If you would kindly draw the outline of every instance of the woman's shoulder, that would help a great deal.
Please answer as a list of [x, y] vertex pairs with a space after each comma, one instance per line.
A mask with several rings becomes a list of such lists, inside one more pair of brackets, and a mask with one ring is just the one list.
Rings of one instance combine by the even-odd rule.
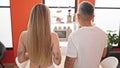
[[26, 36], [28, 31], [22, 31], [20, 35], [22, 36]]
[[29, 31], [26, 30], [24, 31], [22, 31], [21, 34], [25, 34]]
[[52, 39], [53, 38], [54, 38], [58, 37], [57, 33], [53, 32], [51, 34]]
[[20, 35], [19, 40], [23, 45], [26, 45], [27, 39], [27, 31], [22, 31]]
[[20, 35], [20, 39], [19, 37], [20, 40], [25, 40], [27, 36], [27, 31], [22, 31]]

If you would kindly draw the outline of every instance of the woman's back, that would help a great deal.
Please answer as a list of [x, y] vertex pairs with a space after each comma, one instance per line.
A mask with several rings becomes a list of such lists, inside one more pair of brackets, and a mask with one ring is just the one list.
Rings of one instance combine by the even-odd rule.
[[[52, 51], [51, 49], [51, 53], [53, 57], [52, 59], [51, 57], [51, 61], [53, 60], [55, 64], [56, 63], [58, 66], [60, 64], [61, 60], [61, 55], [59, 47], [59, 42], [58, 37], [55, 33], [51, 33], [51, 46], [50, 44]], [[22, 50], [24, 51], [22, 56], [20, 56], [22, 57], [18, 56], [18, 60], [20, 63], [25, 61], [28, 60], [29, 60], [28, 52], [27, 51], [27, 47], [26, 49], [27, 45], [27, 39], [28, 41], [27, 36], [27, 31], [23, 31], [20, 36], [19, 43], [21, 45], [17, 46], [19, 47], [18, 50], [20, 49], [24, 49]], [[39, 64], [31, 63], [30, 64], [30, 68], [46, 68], [52, 66], [53, 64], [53, 62], [51, 62], [50, 63], [48, 66], [43, 66], [39, 67], [41, 66]], [[20, 58], [21, 58], [21, 59], [20, 60]]]

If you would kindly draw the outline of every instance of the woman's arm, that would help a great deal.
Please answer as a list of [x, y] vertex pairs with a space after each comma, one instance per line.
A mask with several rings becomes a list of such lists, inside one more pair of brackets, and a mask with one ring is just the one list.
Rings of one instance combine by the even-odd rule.
[[55, 64], [59, 65], [61, 62], [61, 54], [59, 46], [59, 40], [57, 34], [53, 34], [52, 36], [53, 46], [53, 60]]
[[26, 55], [26, 49], [24, 44], [26, 36], [25, 38], [25, 33], [27, 32], [23, 31], [25, 32], [22, 32], [19, 38], [18, 47], [17, 58], [18, 56], [18, 61], [21, 63], [29, 59], [28, 58]]

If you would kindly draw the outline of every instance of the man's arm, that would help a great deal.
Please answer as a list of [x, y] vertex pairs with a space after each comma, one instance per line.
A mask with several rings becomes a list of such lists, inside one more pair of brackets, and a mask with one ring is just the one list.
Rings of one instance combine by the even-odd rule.
[[105, 57], [106, 59], [107, 51], [107, 47], [108, 49], [107, 45], [108, 47], [107, 42], [107, 35], [105, 34], [104, 47], [103, 53], [102, 54], [102, 58], [101, 56], [102, 60], [101, 58], [102, 61]]
[[74, 64], [77, 57], [77, 49], [72, 38], [72, 36], [70, 36], [68, 42], [67, 51], [67, 55], [65, 61], [64, 68], [74, 68]]
[[103, 58], [106, 57], [107, 53], [107, 47], [105, 48], [104, 49], [102, 56]]
[[107, 48], [108, 47], [104, 48], [103, 53], [101, 59], [101, 61], [106, 57], [107, 53]]
[[66, 56], [64, 67], [65, 68], [73, 68], [76, 58], [73, 58]]
[[104, 48], [102, 55], [100, 62], [106, 58], [107, 52], [107, 48], [108, 47]]

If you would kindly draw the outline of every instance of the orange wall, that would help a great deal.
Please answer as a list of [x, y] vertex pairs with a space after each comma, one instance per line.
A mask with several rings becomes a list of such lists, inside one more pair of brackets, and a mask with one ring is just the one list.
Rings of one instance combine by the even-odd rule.
[[27, 25], [30, 13], [31, 9], [34, 5], [38, 3], [42, 3], [42, 0], [10, 0], [11, 10], [12, 23], [12, 27], [13, 39], [13, 50], [7, 50], [5, 57], [6, 58], [2, 61], [5, 63], [14, 63], [15, 57], [17, 56], [17, 52], [18, 42], [19, 36], [22, 31], [27, 29]]
[[93, 4], [95, 4], [95, 0], [79, 0], [78, 3], [82, 2], [83, 1], [88, 1], [92, 3]]

